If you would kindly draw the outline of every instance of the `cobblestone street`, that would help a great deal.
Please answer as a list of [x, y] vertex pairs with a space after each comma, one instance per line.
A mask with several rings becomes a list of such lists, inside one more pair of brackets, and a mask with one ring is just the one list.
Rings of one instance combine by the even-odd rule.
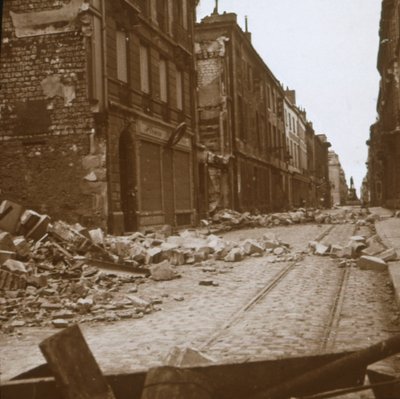
[[[204, 265], [178, 267], [183, 278], [166, 282], [148, 282], [139, 286], [138, 294], [144, 298], [160, 298], [160, 310], [143, 318], [109, 323], [82, 323], [82, 330], [104, 373], [139, 370], [160, 364], [173, 346], [180, 345], [189, 346], [200, 349], [218, 362], [230, 362], [348, 350], [365, 347], [389, 336], [396, 330], [397, 309], [388, 273], [338, 267], [340, 261], [326, 257], [317, 257], [306, 253], [308, 242], [318, 238], [333, 244], [343, 244], [356, 232], [353, 224], [344, 225], [324, 226], [310, 225], [244, 230], [227, 233], [224, 238], [238, 241], [244, 238], [257, 238], [268, 232], [273, 232], [290, 245], [295, 252], [303, 253], [301, 261], [269, 263], [268, 257], [248, 258], [242, 262], [232, 264], [213, 261], [214, 270]], [[56, 331], [52, 328], [23, 328], [18, 329], [18, 334], [1, 336], [0, 352], [2, 379], [8, 379], [44, 362], [38, 348], [39, 342]], [[213, 280], [218, 286], [203, 286], [198, 283], [205, 279]]]

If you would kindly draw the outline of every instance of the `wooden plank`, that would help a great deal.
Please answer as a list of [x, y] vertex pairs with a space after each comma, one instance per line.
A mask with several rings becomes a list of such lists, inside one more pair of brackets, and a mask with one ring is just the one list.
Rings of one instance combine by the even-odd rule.
[[57, 382], [60, 386], [65, 399], [116, 399], [86, 342], [78, 325], [74, 325], [44, 340], [39, 346], [51, 369]]
[[[316, 369], [351, 353], [337, 353], [332, 354], [259, 361], [234, 364], [219, 364], [207, 366], [188, 368], [192, 371], [203, 374], [208, 380], [214, 382], [217, 394], [214, 396], [220, 399], [246, 399], [252, 394], [292, 378], [309, 370]], [[46, 364], [17, 376], [14, 381], [5, 382], [0, 385], [1, 399], [62, 399], [60, 387], [52, 378], [42, 378], [52, 376], [47, 364]], [[146, 372], [135, 372], [131, 373], [105, 376], [108, 382], [112, 388], [116, 399], [140, 399], [146, 376]], [[355, 369], [352, 373], [347, 373], [340, 378], [328, 384], [327, 389], [335, 389], [354, 386], [365, 374]]]

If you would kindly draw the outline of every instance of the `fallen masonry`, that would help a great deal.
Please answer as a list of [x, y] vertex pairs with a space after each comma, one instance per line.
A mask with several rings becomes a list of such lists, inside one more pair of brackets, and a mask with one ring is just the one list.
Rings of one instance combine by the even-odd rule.
[[[204, 233], [197, 230], [180, 232], [173, 235], [169, 226], [147, 234], [136, 232], [127, 236], [109, 236], [100, 229], [89, 230], [79, 224], [71, 225], [62, 221], [53, 221], [47, 216], [25, 209], [10, 201], [3, 201], [0, 206], [0, 289], [2, 293], [0, 303], [0, 317], [3, 332], [12, 332], [16, 327], [51, 325], [57, 328], [63, 328], [76, 322], [111, 321], [127, 318], [138, 318], [157, 310], [157, 302], [147, 298], [132, 297], [131, 292], [138, 292], [138, 287], [148, 281], [166, 281], [181, 277], [180, 265], [204, 265], [205, 271], [218, 270], [215, 261], [234, 263], [250, 257], [267, 255], [267, 262], [283, 262], [296, 259], [297, 254], [291, 254], [288, 246], [273, 235], [267, 234], [259, 240], [245, 240], [240, 243], [227, 241], [214, 234]], [[200, 285], [218, 287], [218, 283], [212, 280], [201, 280]]]
[[281, 226], [307, 223], [330, 224], [337, 224], [350, 223], [360, 226], [369, 225], [373, 225], [376, 220], [379, 220], [379, 215], [371, 214], [365, 209], [341, 209], [335, 214], [329, 213], [325, 211], [317, 209], [309, 209], [301, 208], [294, 212], [277, 213], [267, 214], [250, 214], [249, 212], [241, 213], [227, 209], [221, 210], [215, 213], [211, 219], [202, 221], [202, 225], [207, 227], [211, 232], [226, 231], [239, 228], [256, 227], [266, 227]]

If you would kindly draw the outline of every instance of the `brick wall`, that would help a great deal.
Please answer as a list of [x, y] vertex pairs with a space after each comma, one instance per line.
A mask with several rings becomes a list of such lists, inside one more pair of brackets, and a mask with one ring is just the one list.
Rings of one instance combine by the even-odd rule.
[[[94, 125], [86, 88], [86, 39], [82, 27], [85, 22], [80, 8], [84, 1], [74, 0], [70, 2], [39, 0], [9, 0], [4, 4], [3, 21], [3, 35], [0, 65], [0, 199], [7, 198], [21, 203], [26, 206], [48, 214], [53, 217], [90, 224], [104, 225], [106, 206], [106, 177], [104, 161], [105, 149], [101, 139], [92, 136]], [[64, 7], [71, 6], [73, 17], [67, 17]], [[52, 17], [54, 25], [47, 24]], [[10, 10], [14, 13], [11, 19]]]

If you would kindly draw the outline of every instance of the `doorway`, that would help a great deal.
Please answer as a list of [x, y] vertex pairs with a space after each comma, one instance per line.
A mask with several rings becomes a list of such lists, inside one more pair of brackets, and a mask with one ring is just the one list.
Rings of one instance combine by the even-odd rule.
[[125, 129], [120, 135], [119, 146], [120, 185], [121, 193], [121, 209], [124, 215], [124, 228], [125, 232], [129, 232], [136, 231], [138, 227], [137, 224], [137, 216], [136, 212], [137, 208], [137, 198], [135, 156], [135, 148], [129, 129]]

